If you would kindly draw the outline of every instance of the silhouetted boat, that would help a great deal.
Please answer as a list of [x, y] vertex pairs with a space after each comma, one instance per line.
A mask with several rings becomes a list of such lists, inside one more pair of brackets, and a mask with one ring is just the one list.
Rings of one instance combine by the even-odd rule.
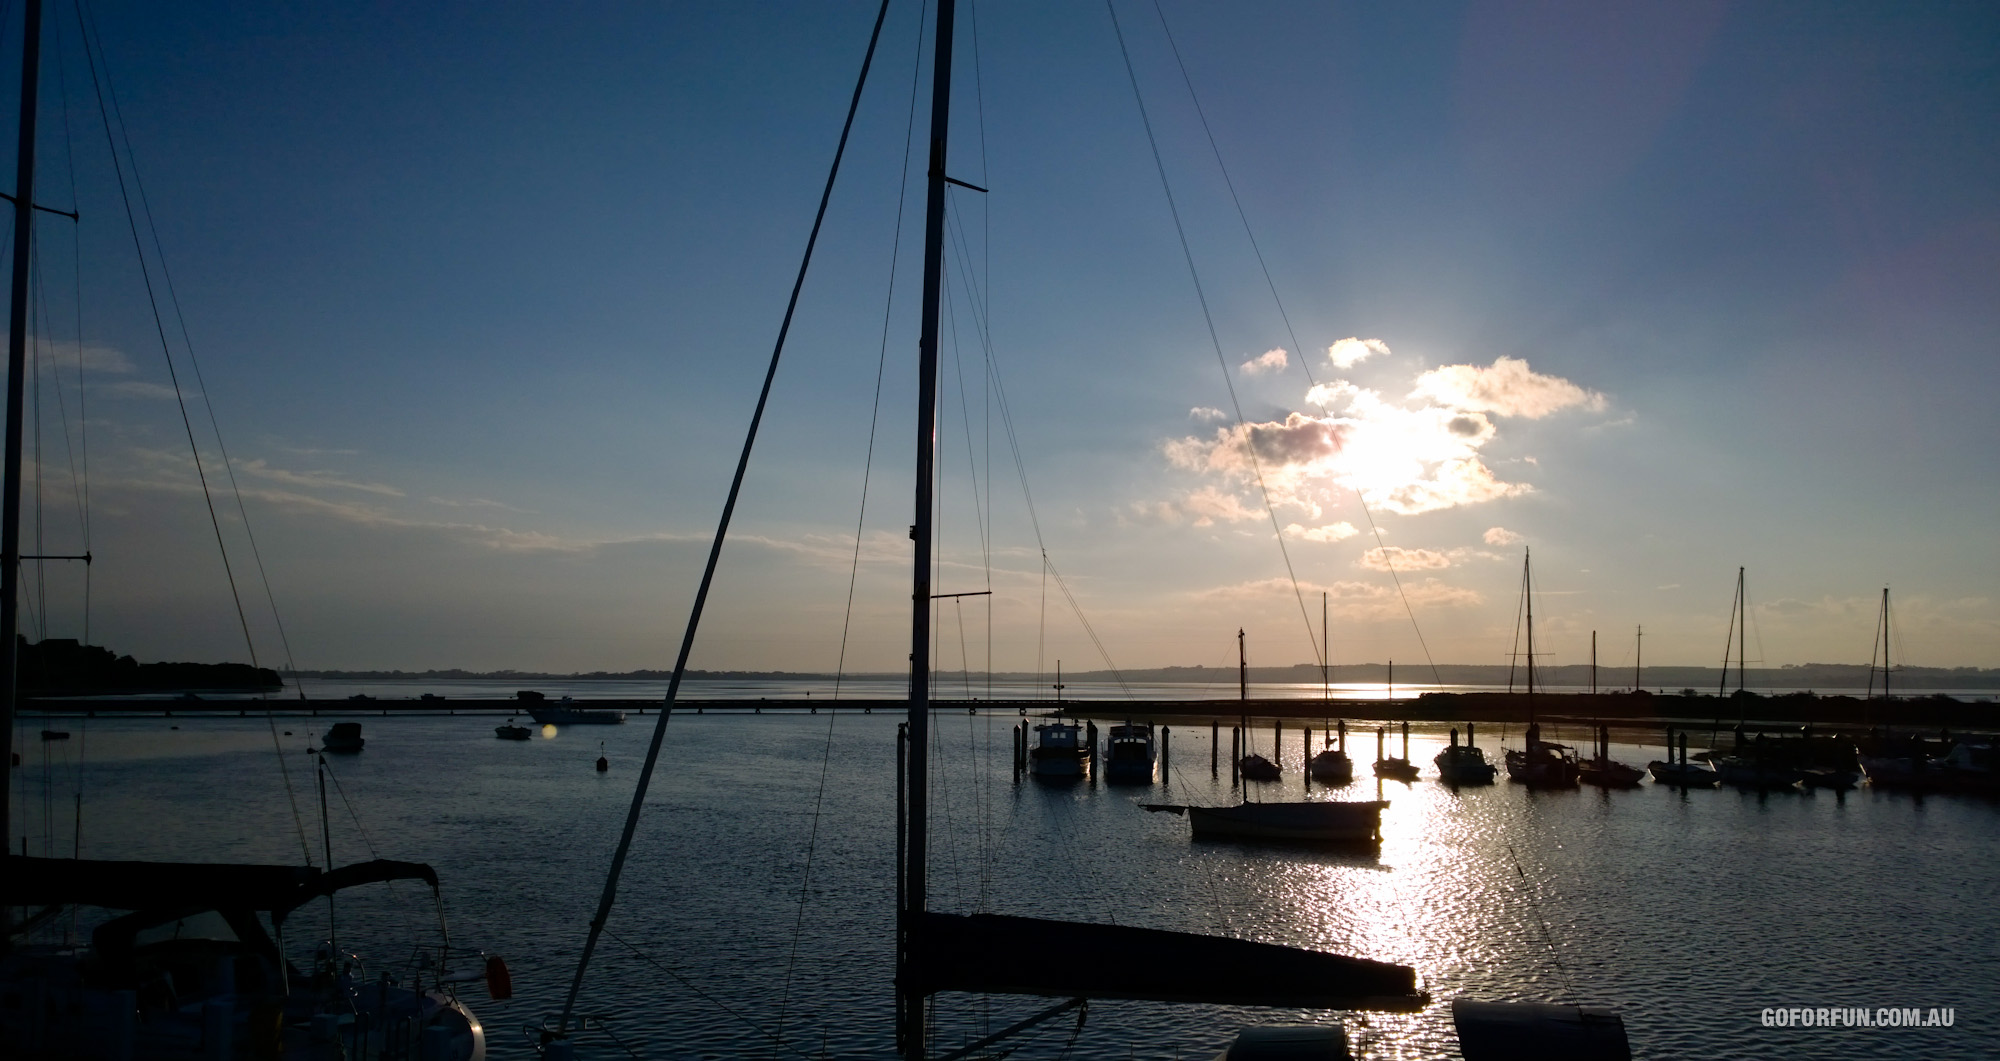
[[1419, 768], [1409, 760], [1409, 725], [1405, 721], [1402, 726], [1403, 754], [1400, 758], [1388, 758], [1384, 756], [1385, 731], [1378, 727], [1378, 750], [1377, 759], [1374, 765], [1374, 772], [1377, 777], [1408, 782], [1416, 780], [1419, 775]]
[[532, 730], [528, 727], [515, 724], [511, 721], [496, 727], [495, 732], [498, 739], [514, 741], [529, 741], [532, 736]]
[[1263, 783], [1278, 782], [1282, 776], [1282, 770], [1278, 765], [1260, 754], [1249, 754], [1238, 760], [1238, 769], [1243, 779]]
[[1380, 812], [1390, 804], [1379, 801], [1317, 801], [1245, 802], [1229, 807], [1207, 807], [1171, 804], [1143, 804], [1144, 810], [1187, 815], [1195, 839], [1228, 839], [1336, 843], [1371, 842], [1380, 840]]
[[1434, 758], [1442, 782], [1452, 785], [1481, 785], [1494, 783], [1497, 775], [1497, 767], [1486, 760], [1482, 750], [1474, 745], [1475, 731], [1474, 725], [1468, 722], [1465, 743], [1460, 745], [1458, 729], [1452, 728], [1449, 745]]
[[[1353, 762], [1345, 751], [1346, 725], [1342, 719], [1338, 724], [1338, 736], [1336, 745], [1321, 751], [1312, 757], [1308, 767], [1309, 773], [1313, 780], [1326, 784], [1337, 785], [1350, 783], [1353, 778]], [[1329, 733], [1329, 742], [1334, 736]]]
[[1089, 778], [1094, 758], [1093, 742], [1084, 725], [1059, 721], [1035, 725], [1036, 743], [1029, 751], [1029, 772], [1036, 777], [1057, 780], [1073, 780]]
[[1540, 725], [1535, 718], [1536, 665], [1535, 661], [1530, 556], [1524, 549], [1522, 596], [1526, 619], [1527, 664], [1526, 675], [1526, 693], [1529, 721], [1524, 748], [1507, 750], [1503, 757], [1510, 779], [1537, 789], [1575, 788], [1579, 781], [1579, 765], [1573, 749], [1562, 744], [1542, 741]]
[[1152, 784], [1155, 778], [1156, 753], [1154, 743], [1154, 727], [1150, 724], [1127, 723], [1110, 727], [1105, 742], [1103, 766], [1104, 780], [1109, 784]]
[[1679, 734], [1679, 761], [1674, 758], [1675, 731], [1670, 727], [1667, 732], [1667, 759], [1649, 762], [1648, 771], [1656, 782], [1677, 787], [1715, 787], [1720, 781], [1716, 771], [1705, 762], [1699, 761], [1690, 763], [1687, 751], [1687, 738], [1684, 732]]
[[1638, 786], [1646, 776], [1645, 771], [1611, 759], [1609, 755], [1610, 740], [1607, 726], [1600, 725], [1597, 732], [1595, 754], [1589, 759], [1580, 761], [1578, 765], [1579, 780], [1584, 783], [1606, 788], [1626, 788]]
[[324, 735], [321, 744], [324, 751], [339, 753], [352, 753], [361, 751], [366, 743], [362, 735], [362, 728], [359, 723], [349, 722], [342, 722], [333, 724]]

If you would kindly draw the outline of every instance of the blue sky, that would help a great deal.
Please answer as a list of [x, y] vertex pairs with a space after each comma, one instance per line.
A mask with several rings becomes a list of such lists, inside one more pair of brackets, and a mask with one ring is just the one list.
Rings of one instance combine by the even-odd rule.
[[[1259, 664], [1311, 662], [1321, 591], [1332, 596], [1334, 662], [1425, 659], [1383, 549], [1437, 663], [1505, 662], [1513, 636], [1522, 547], [1536, 556], [1538, 639], [1553, 661], [1628, 666], [1637, 625], [1650, 663], [1719, 661], [1737, 566], [1749, 568], [1754, 661], [1867, 662], [1881, 587], [1893, 586], [1902, 663], [2000, 666], [1993, 400], [2000, 321], [2000, 17], [1984, 4], [1162, 5], [1297, 339], [1281, 321], [1151, 5], [1117, 7], [1218, 333], [1217, 363], [1106, 13], [1093, 4], [988, 4], [962, 14], [951, 172], [992, 192], [953, 194], [972, 278], [956, 274], [941, 434], [942, 593], [988, 588], [995, 668], [1104, 663], [1036, 555], [1036, 540], [987, 382], [968, 286], [990, 307], [990, 341], [1049, 557], [1119, 667], [1231, 662], [1240, 625]], [[103, 47], [178, 293], [294, 656], [302, 667], [618, 669], [669, 666], [875, 12], [871, 4], [274, 6], [185, 4], [102, 7]], [[50, 12], [39, 200], [80, 204], [85, 358], [79, 373], [68, 222], [40, 221], [52, 348], [42, 400], [44, 551], [69, 552], [81, 537], [60, 423], [82, 399], [90, 421], [91, 639], [146, 658], [242, 658], [242, 640], [190, 465], [67, 12]], [[695, 660], [696, 666], [830, 670], [839, 648], [887, 294], [919, 11], [893, 6]], [[921, 187], [909, 187], [847, 666], [895, 671], [904, 655]], [[977, 598], [940, 615], [941, 665], [985, 665], [989, 606]], [[231, 501], [221, 514], [263, 663], [283, 656]], [[50, 567], [25, 629], [82, 634], [81, 579]], [[1245, 470], [1242, 432], [1256, 434], [1286, 552]], [[223, 462], [194, 407], [210, 477]]]

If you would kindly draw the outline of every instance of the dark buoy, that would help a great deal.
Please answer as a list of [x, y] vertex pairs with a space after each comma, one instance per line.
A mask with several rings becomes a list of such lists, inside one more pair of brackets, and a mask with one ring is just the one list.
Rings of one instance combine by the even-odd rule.
[[601, 773], [608, 772], [608, 760], [603, 753], [603, 745], [601, 741], [600, 749], [601, 753], [599, 758], [596, 761], [596, 771]]

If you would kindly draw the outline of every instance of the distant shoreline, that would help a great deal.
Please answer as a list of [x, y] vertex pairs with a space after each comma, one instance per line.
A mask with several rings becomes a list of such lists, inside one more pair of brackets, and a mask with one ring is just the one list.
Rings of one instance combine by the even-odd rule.
[[[445, 669], [441, 670], [306, 670], [295, 673], [299, 679], [392, 682], [462, 681], [539, 683], [668, 681], [671, 670], [569, 673]], [[1502, 686], [1525, 683], [1524, 671], [1502, 665], [1397, 666], [1392, 674], [1387, 663], [1335, 664], [1325, 678], [1334, 685], [1383, 684], [1400, 677], [1399, 685]], [[1861, 665], [1811, 663], [1744, 670], [1741, 681], [1749, 689], [1862, 689], [1881, 682], [1880, 670]], [[1064, 682], [1104, 684], [1152, 684], [1235, 685], [1239, 675], [1235, 667], [1179, 666], [1118, 671], [1105, 670], [1064, 672]], [[1898, 667], [1889, 673], [1892, 691], [2000, 690], [2000, 668]], [[1641, 689], [1720, 691], [1738, 685], [1737, 670], [1713, 667], [1647, 666], [1638, 674]], [[683, 679], [690, 682], [739, 681], [834, 681], [836, 674], [816, 671], [690, 670]], [[1246, 676], [1252, 684], [1317, 684], [1323, 679], [1317, 664], [1300, 664], [1289, 667], [1250, 667]], [[1536, 684], [1545, 687], [1590, 688], [1592, 668], [1587, 665], [1537, 667]], [[950, 679], [1014, 684], [1051, 682], [1054, 675], [1018, 672], [957, 672]], [[1634, 675], [1628, 670], [1596, 668], [1596, 687], [1607, 690], [1631, 688]], [[903, 672], [858, 672], [841, 676], [850, 681], [903, 681]]]

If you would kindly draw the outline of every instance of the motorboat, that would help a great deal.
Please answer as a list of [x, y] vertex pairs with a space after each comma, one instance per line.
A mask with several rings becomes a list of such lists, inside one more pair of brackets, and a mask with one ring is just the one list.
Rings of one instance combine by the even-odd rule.
[[1128, 723], [1110, 727], [1105, 741], [1103, 765], [1104, 780], [1110, 784], [1151, 784], [1155, 779], [1156, 756], [1153, 725]]
[[361, 751], [365, 745], [361, 724], [352, 722], [340, 722], [332, 725], [322, 738], [321, 746], [324, 751], [336, 753], [353, 753]]
[[532, 730], [528, 727], [519, 725], [510, 719], [508, 723], [495, 727], [496, 737], [501, 740], [520, 741], [529, 741], [532, 737]]
[[1474, 727], [1468, 723], [1465, 743], [1460, 745], [1458, 729], [1453, 728], [1450, 733], [1450, 744], [1435, 757], [1434, 762], [1439, 771], [1440, 780], [1449, 785], [1481, 785], [1494, 783], [1497, 775], [1497, 767], [1486, 760], [1482, 750], [1474, 744]]
[[1032, 775], [1053, 780], [1076, 780], [1090, 777], [1094, 757], [1094, 725], [1058, 721], [1035, 725], [1036, 744], [1028, 750], [1029, 771]]

